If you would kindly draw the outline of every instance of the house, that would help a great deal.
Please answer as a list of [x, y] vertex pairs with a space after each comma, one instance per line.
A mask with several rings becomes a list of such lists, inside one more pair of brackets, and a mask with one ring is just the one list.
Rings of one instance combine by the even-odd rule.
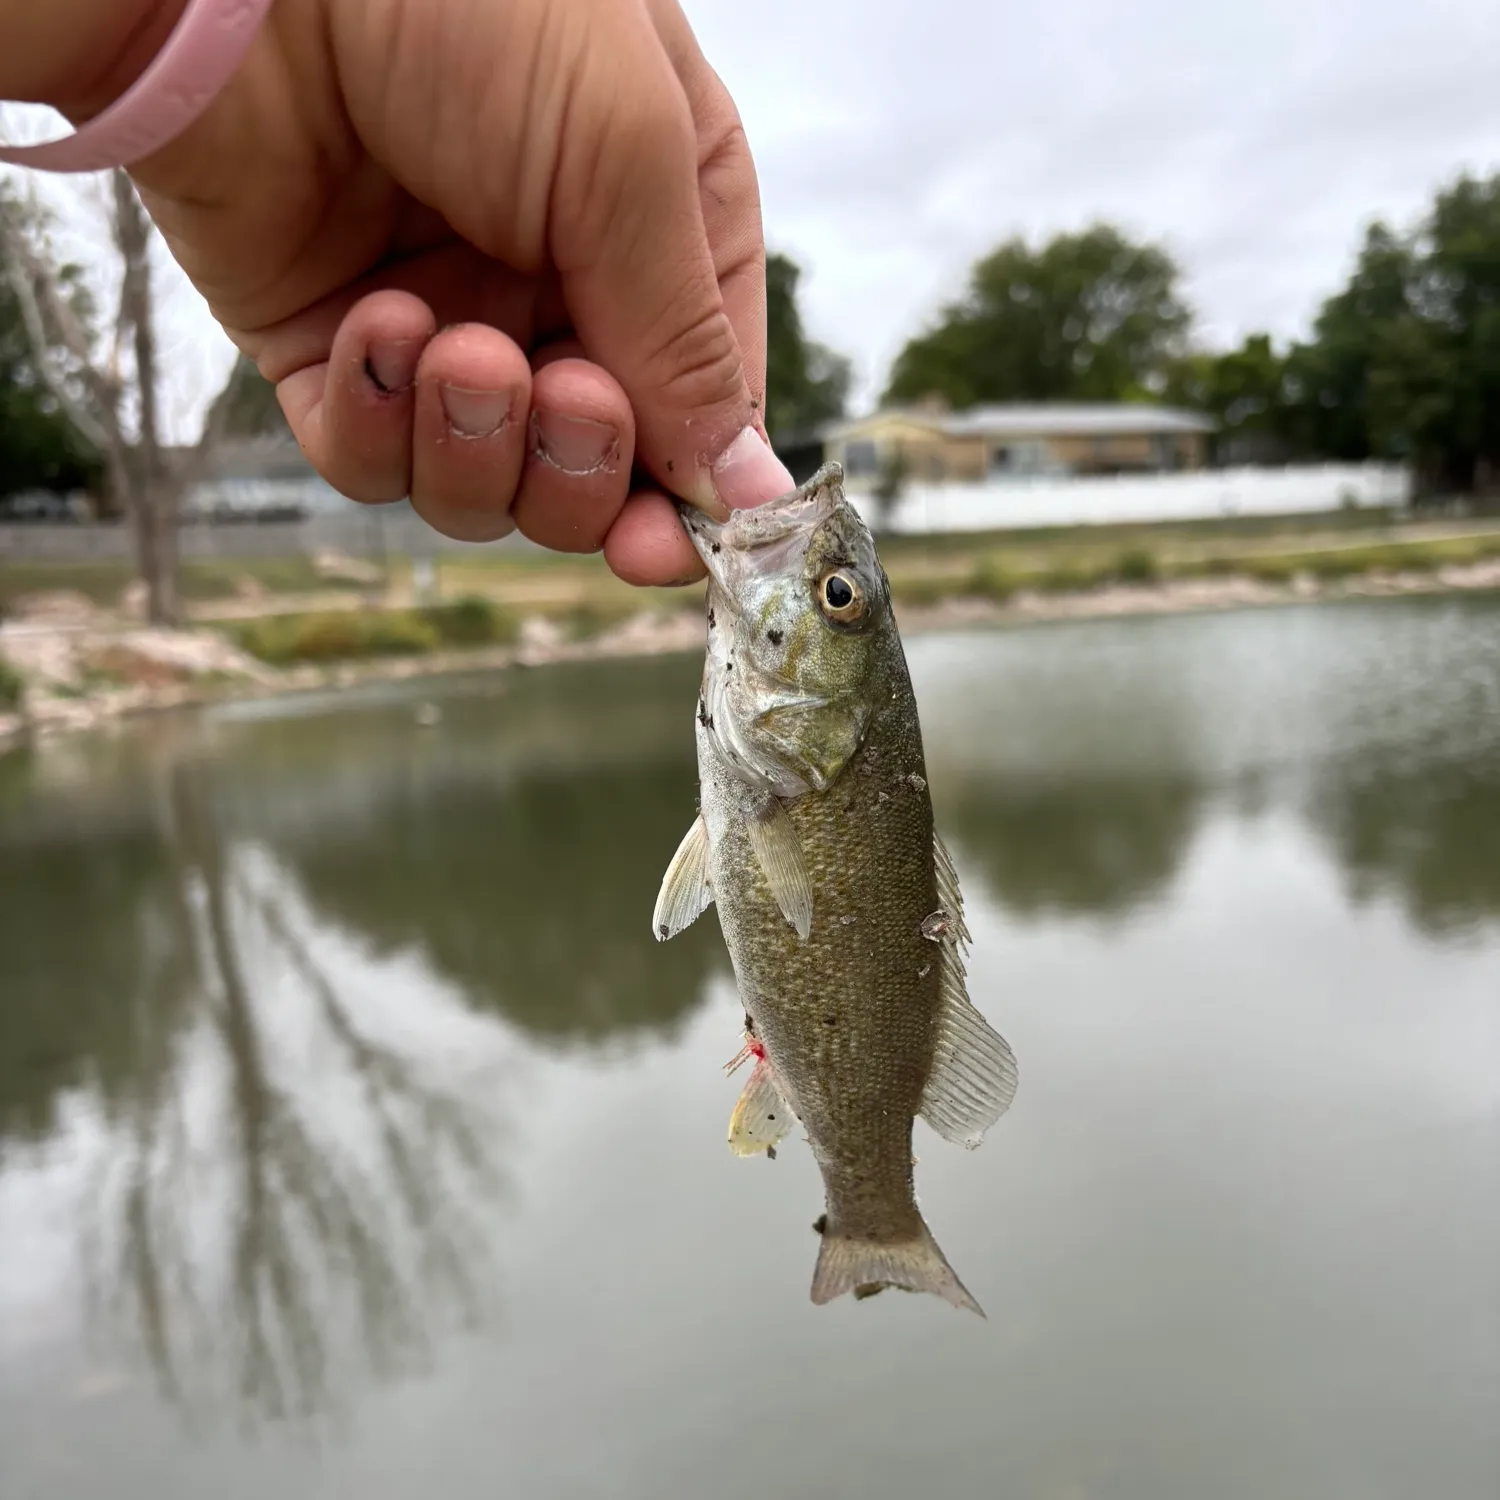
[[822, 433], [824, 461], [840, 461], [852, 488], [869, 485], [897, 461], [911, 478], [930, 481], [973, 482], [1008, 477], [1157, 473], [1201, 469], [1207, 465], [1214, 423], [1196, 413], [1146, 404], [1005, 404], [976, 406], [956, 413], [934, 399], [914, 406], [882, 409], [869, 416], [832, 425]]

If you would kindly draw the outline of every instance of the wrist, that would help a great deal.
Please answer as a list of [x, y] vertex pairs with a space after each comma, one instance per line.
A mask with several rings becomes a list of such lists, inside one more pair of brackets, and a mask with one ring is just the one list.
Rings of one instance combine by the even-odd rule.
[[0, 99], [49, 105], [77, 125], [100, 113], [130, 88], [162, 49], [185, 8], [188, 0], [47, 0], [0, 0]]

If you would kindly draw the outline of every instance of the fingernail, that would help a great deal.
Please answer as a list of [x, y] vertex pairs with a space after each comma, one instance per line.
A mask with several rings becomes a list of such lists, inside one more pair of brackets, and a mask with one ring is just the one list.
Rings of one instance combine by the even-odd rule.
[[619, 440], [617, 430], [611, 425], [589, 419], [540, 410], [533, 414], [531, 429], [531, 445], [534, 455], [543, 462], [567, 474], [578, 476], [591, 474], [605, 468], [618, 456]]
[[732, 510], [758, 506], [788, 493], [795, 488], [795, 481], [756, 428], [747, 425], [736, 437], [714, 463], [711, 471], [713, 488], [719, 501]]
[[365, 374], [383, 394], [397, 394], [410, 388], [414, 382], [417, 367], [424, 345], [424, 340], [415, 339], [373, 343], [368, 350], [365, 365]]
[[455, 435], [466, 438], [481, 438], [493, 435], [505, 422], [511, 409], [512, 397], [509, 392], [479, 390], [448, 385], [442, 385], [439, 392], [445, 416]]

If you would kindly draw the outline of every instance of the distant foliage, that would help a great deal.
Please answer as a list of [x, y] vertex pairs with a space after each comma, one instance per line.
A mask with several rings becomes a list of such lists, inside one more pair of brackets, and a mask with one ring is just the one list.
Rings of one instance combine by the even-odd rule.
[[1172, 367], [1167, 387], [1170, 398], [1210, 413], [1221, 423], [1221, 450], [1249, 445], [1274, 455], [1345, 461], [1386, 460], [1412, 463], [1422, 488], [1428, 492], [1485, 490], [1500, 484], [1500, 177], [1499, 173], [1484, 181], [1464, 175], [1438, 193], [1428, 213], [1405, 233], [1377, 221], [1368, 228], [1346, 287], [1323, 303], [1309, 339], [1278, 353], [1266, 335], [1256, 335], [1228, 354], [1193, 354]]
[[1179, 268], [1162, 248], [1135, 243], [1111, 225], [1097, 224], [1080, 233], [1063, 234], [1036, 248], [1017, 238], [1001, 246], [974, 266], [964, 297], [944, 309], [934, 326], [908, 343], [896, 359], [885, 395], [889, 402], [907, 402], [936, 395], [957, 409], [984, 402], [1131, 399], [1160, 387], [1189, 327], [1190, 312], [1178, 293]]
[[[61, 492], [97, 487], [103, 469], [100, 456], [67, 418], [38, 375], [14, 287], [10, 280], [10, 266], [0, 264], [0, 518], [5, 514], [5, 497], [33, 489]], [[58, 279], [72, 291], [81, 308], [83, 297], [77, 268], [65, 268]], [[0, 194], [8, 213], [25, 212], [8, 185], [0, 182]]]
[[785, 255], [773, 253], [767, 259], [767, 380], [764, 419], [774, 444], [808, 437], [822, 425], [845, 415], [851, 377], [849, 361], [806, 336], [795, 297], [802, 270]]
[[224, 388], [215, 401], [224, 407], [221, 431], [225, 437], [249, 437], [288, 431], [289, 427], [276, 396], [275, 387], [260, 374], [255, 364], [244, 355], [239, 354]]

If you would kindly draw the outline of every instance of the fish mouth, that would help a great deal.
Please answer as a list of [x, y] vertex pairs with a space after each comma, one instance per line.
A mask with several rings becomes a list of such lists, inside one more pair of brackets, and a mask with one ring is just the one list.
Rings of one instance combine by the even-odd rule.
[[755, 508], [733, 511], [726, 520], [718, 521], [683, 501], [676, 502], [692, 543], [716, 583], [732, 593], [734, 576], [761, 576], [782, 571], [799, 549], [804, 549], [818, 526], [831, 517], [843, 499], [843, 468], [838, 462], [824, 464], [810, 479], [794, 489]]

